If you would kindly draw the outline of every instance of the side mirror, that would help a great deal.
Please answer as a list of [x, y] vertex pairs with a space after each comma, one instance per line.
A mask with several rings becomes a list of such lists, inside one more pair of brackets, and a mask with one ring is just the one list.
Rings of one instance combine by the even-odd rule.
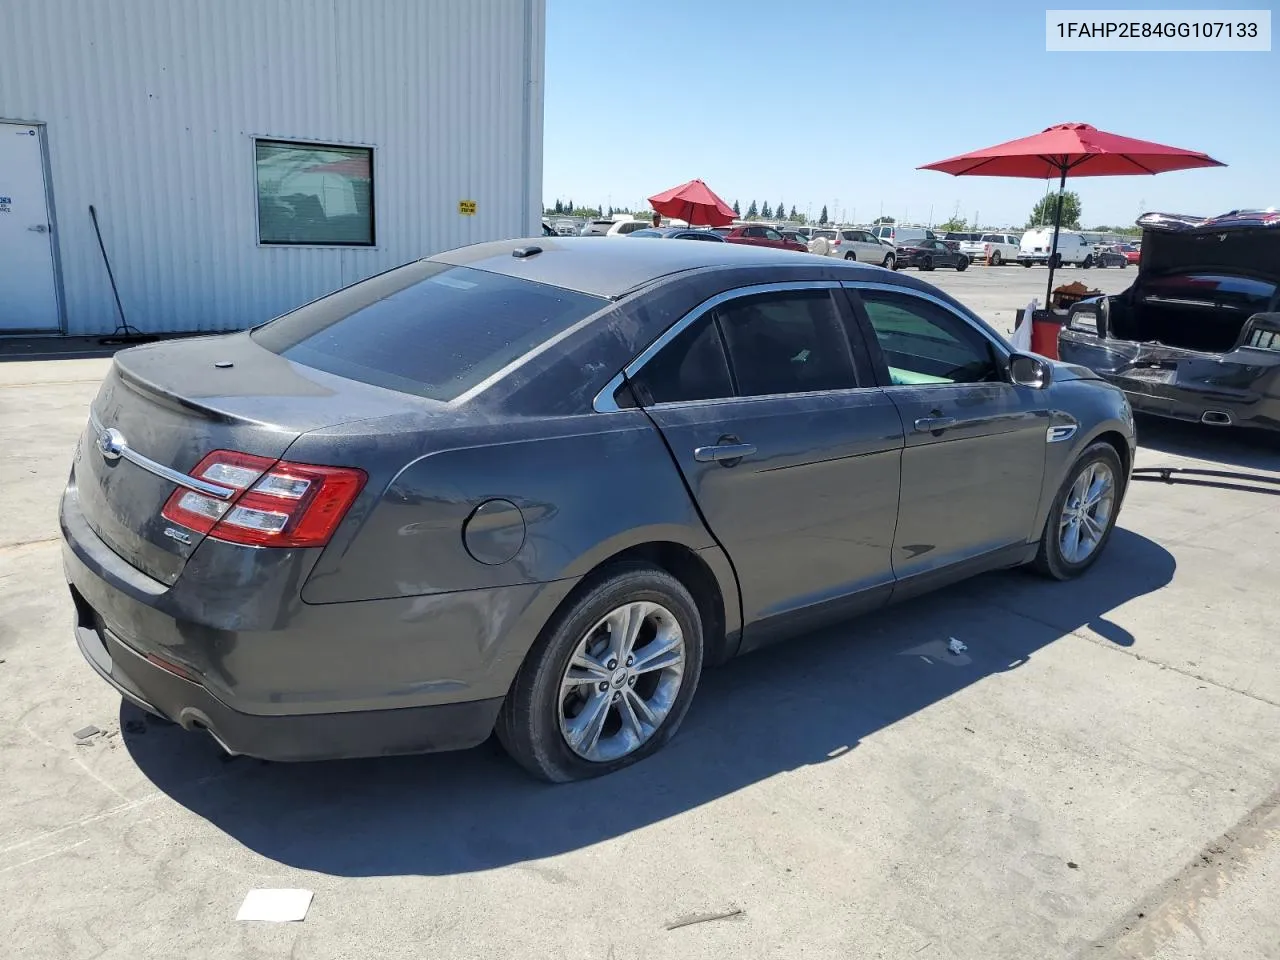
[[1015, 354], [1009, 360], [1009, 371], [1010, 379], [1014, 384], [1039, 389], [1044, 389], [1050, 385], [1052, 377], [1052, 370], [1050, 364], [1043, 358], [1027, 354]]

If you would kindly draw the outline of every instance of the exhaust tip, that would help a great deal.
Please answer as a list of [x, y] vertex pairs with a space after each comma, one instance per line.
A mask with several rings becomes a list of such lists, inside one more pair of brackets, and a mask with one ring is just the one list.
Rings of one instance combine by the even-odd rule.
[[1223, 411], [1208, 410], [1202, 414], [1201, 420], [1202, 424], [1222, 426], [1231, 425], [1233, 421], [1230, 413]]

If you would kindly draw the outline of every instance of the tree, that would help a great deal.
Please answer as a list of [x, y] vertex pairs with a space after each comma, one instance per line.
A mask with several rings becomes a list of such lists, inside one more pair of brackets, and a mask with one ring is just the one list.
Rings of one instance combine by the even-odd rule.
[[732, 205], [732, 208], [735, 216], [741, 217], [741, 212], [738, 201], [736, 198]]
[[891, 216], [879, 216], [873, 221], [873, 225], [887, 224], [891, 225], [896, 223], [895, 219]]
[[823, 205], [818, 222], [819, 225], [825, 225], [829, 222], [827, 205]]
[[614, 214], [614, 208], [610, 205], [608, 208], [608, 217], [612, 218]]
[[753, 199], [748, 208], [746, 214], [746, 219], [755, 219], [758, 215], [759, 211], [756, 203]]
[[762, 218], [768, 219], [772, 218], [773, 214], [772, 210], [769, 204], [766, 201], [761, 208], [760, 214]]
[[800, 218], [795, 207], [794, 204], [791, 208], [788, 220], [794, 221], [798, 221]]
[[780, 201], [774, 209], [774, 215], [777, 220], [786, 220], [786, 214], [785, 205]]
[[946, 232], [959, 232], [968, 230], [969, 226], [967, 220], [953, 215], [950, 219], [938, 225], [937, 229]]
[[[1026, 227], [1053, 226], [1058, 196], [1049, 193], [1034, 205]], [[1062, 196], [1062, 208], [1061, 227], [1079, 230], [1082, 209], [1078, 194], [1072, 191], [1067, 191]]]

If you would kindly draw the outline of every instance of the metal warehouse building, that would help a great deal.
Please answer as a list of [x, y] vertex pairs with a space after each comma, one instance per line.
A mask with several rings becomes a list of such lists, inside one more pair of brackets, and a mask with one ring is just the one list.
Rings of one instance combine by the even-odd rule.
[[107, 259], [129, 324], [146, 333], [240, 329], [391, 266], [466, 243], [540, 233], [545, 0], [0, 0], [0, 333], [110, 334], [119, 323]]

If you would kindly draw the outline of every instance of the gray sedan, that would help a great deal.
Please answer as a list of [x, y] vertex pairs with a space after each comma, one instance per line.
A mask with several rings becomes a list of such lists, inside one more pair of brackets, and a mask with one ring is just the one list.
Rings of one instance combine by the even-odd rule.
[[513, 757], [536, 776], [560, 782], [607, 773], [646, 757], [670, 740], [689, 708], [704, 666], [984, 571], [1027, 564], [1058, 580], [1081, 575], [1105, 549], [1126, 489], [1135, 439], [1125, 396], [1086, 369], [1020, 354], [962, 305], [923, 282], [874, 267], [725, 243], [613, 243], [547, 238], [471, 246], [406, 265], [356, 284], [246, 333], [152, 344], [120, 352], [92, 405], [59, 514], [78, 643], [90, 666], [134, 705], [211, 736], [228, 751], [283, 761], [469, 748], [496, 732]]

